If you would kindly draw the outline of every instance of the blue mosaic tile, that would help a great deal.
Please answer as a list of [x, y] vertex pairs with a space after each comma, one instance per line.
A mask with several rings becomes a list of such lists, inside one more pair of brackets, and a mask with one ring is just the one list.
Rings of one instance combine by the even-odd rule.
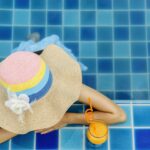
[[53, 150], [58, 148], [58, 130], [57, 130], [50, 132], [46, 134], [39, 134], [41, 133], [36, 134], [36, 150], [42, 150], [40, 149], [45, 150], [46, 150], [50, 149], [48, 150]]
[[148, 56], [150, 56], [150, 43], [148, 43]]
[[133, 91], [133, 98], [131, 99], [136, 100], [141, 100], [141, 99], [145, 100], [149, 100], [149, 91]]
[[110, 132], [110, 139], [111, 137], [110, 142], [111, 149], [116, 150], [114, 149], [118, 150], [120, 149], [123, 150], [132, 150], [132, 134], [131, 129], [111, 129]]
[[47, 17], [47, 21], [49, 25], [61, 25], [62, 23], [62, 15], [61, 11], [49, 11]]
[[29, 25], [30, 21], [30, 17], [29, 19], [30, 14], [29, 11], [23, 10], [17, 10], [15, 11], [14, 12], [14, 24], [17, 25]]
[[112, 0], [97, 0], [97, 8], [100, 9], [111, 9], [112, 7]]
[[118, 90], [115, 94], [115, 99], [118, 100], [131, 100], [131, 92], [127, 91], [119, 91], [118, 93]]
[[143, 0], [130, 0], [130, 8], [133, 9], [144, 9], [145, 7], [145, 1]]
[[65, 27], [64, 30], [64, 40], [67, 41], [78, 41], [79, 39], [79, 28], [77, 27]]
[[41, 12], [39, 11], [32, 11], [31, 14], [31, 23], [34, 25], [38, 24], [39, 25], [45, 25], [46, 19], [46, 13], [42, 11]]
[[97, 30], [97, 36], [98, 40], [103, 41], [111, 41], [112, 39], [112, 27], [98, 27]]
[[[131, 27], [131, 40], [135, 41], [133, 40], [138, 41], [144, 41], [146, 38], [146, 33], [145, 35], [146, 31], [145, 33], [145, 28], [141, 26], [137, 27]], [[140, 36], [139, 37], [139, 35], [140, 35]]]
[[[81, 15], [80, 20], [81, 25], [94, 25], [96, 20], [95, 17], [96, 19], [96, 12], [94, 11], [81, 11], [80, 14]], [[89, 18], [90, 18], [90, 19], [89, 20]]]
[[147, 29], [147, 39], [150, 40], [150, 27], [147, 27], [146, 31]]
[[96, 75], [83, 75], [83, 83], [93, 88], [96, 88]]
[[[27, 38], [27, 34], [29, 30], [29, 28], [27, 27], [14, 27], [13, 32], [13, 36], [14, 40], [20, 40], [21, 41], [26, 39]], [[20, 33], [21, 33], [21, 34], [20, 35]]]
[[6, 24], [4, 25], [8, 24], [12, 24], [12, 11], [1, 10], [0, 13], [0, 19], [1, 17], [0, 21], [0, 25], [2, 24]]
[[127, 9], [128, 7], [128, 0], [120, 0], [122, 1], [118, 0], [113, 0], [113, 7], [116, 9]]
[[150, 15], [150, 11], [146, 11], [145, 14], [146, 14], [145, 18], [147, 26], [148, 25], [150, 25], [150, 19], [149, 21]]
[[95, 32], [95, 28], [91, 27], [81, 27], [81, 31], [79, 32], [81, 32], [80, 39], [83, 41], [94, 41], [96, 38]]
[[96, 73], [96, 60], [91, 58], [92, 59], [80, 59], [82, 63], [83, 61], [83, 65], [84, 63], [88, 68], [89, 69], [85, 72], [90, 73]]
[[136, 150], [146, 150], [150, 149], [150, 130], [148, 129], [136, 129], [135, 132], [135, 140]]
[[150, 106], [135, 106], [133, 107], [134, 117], [134, 125], [137, 126], [150, 126], [150, 118], [149, 120], [150, 116]]
[[80, 57], [89, 57], [87, 58], [92, 57], [96, 57], [97, 55], [97, 49], [96, 42], [84, 42], [80, 43]]
[[112, 59], [98, 59], [98, 72], [101, 73], [112, 73], [113, 71], [113, 64]]
[[9, 148], [9, 141], [8, 141], [6, 142], [5, 142], [1, 144], [0, 145], [0, 149], [3, 150], [8, 150]]
[[[130, 90], [131, 86], [130, 88], [130, 76], [128, 75], [115, 75], [115, 86], [116, 90]], [[122, 84], [123, 83], [125, 84]]]
[[64, 41], [65, 46], [70, 49], [72, 50], [73, 54], [77, 57], [79, 57], [79, 46], [78, 42], [67, 42], [69, 43], [65, 42]]
[[147, 49], [146, 44], [145, 42], [138, 43], [140, 42], [135, 42], [131, 43], [131, 48], [132, 52], [131, 50], [131, 56], [134, 57], [146, 57], [147, 53]]
[[0, 40], [11, 40], [12, 36], [12, 28], [10, 27], [0, 26], [0, 34], [1, 32], [0, 36]]
[[22, 0], [20, 3], [20, 0], [14, 0], [15, 2], [15, 8], [21, 9], [25, 9], [29, 8], [29, 0]]
[[150, 8], [150, 0], [146, 0], [146, 4], [147, 8]]
[[148, 88], [148, 81], [147, 83], [148, 79], [148, 76], [146, 74], [142, 75], [143, 74], [139, 75], [141, 74], [137, 75], [139, 74], [133, 74], [132, 77], [132, 89], [135, 90], [147, 90]]
[[115, 73], [126, 73], [130, 72], [130, 59], [115, 59], [114, 64], [114, 69]]
[[121, 58], [125, 57], [126, 58], [130, 57], [130, 44], [127, 42], [115, 42], [114, 45], [114, 56], [117, 58]]
[[108, 42], [102, 43], [104, 42], [99, 42], [97, 48], [98, 46], [97, 53], [99, 57], [112, 57], [113, 53], [113, 51], [112, 42]]
[[131, 24], [134, 25], [140, 25], [145, 24], [145, 16], [144, 11], [132, 11], [130, 12]]
[[80, 1], [80, 5], [81, 9], [95, 9], [96, 7], [96, 0], [83, 0], [85, 1]]
[[48, 27], [47, 28], [47, 34], [45, 35], [49, 36], [53, 34], [55, 34], [59, 36], [62, 41], [62, 27], [60, 26], [55, 27], [57, 26], [50, 26]]
[[61, 132], [61, 148], [62, 150], [71, 149], [75, 149], [82, 150], [83, 138], [83, 133], [81, 129], [72, 129], [74, 130], [70, 129], [62, 129]]
[[128, 25], [129, 23], [129, 15], [128, 11], [115, 11], [114, 14], [114, 21], [115, 25]]
[[69, 11], [68, 9], [68, 11], [64, 11], [64, 18], [63, 16], [64, 20], [64, 25], [79, 25], [80, 18], [79, 17], [79, 11], [73, 10]]
[[38, 0], [38, 3], [37, 0], [32, 0], [31, 3], [31, 9], [45, 9], [46, 7], [46, 0]]
[[145, 59], [132, 59], [132, 72], [137, 73], [146, 73], [147, 71], [147, 63]]
[[98, 78], [97, 82], [98, 86], [98, 90], [100, 91], [103, 90], [101, 91], [113, 90], [114, 88], [114, 80], [112, 75], [98, 75], [97, 80]]
[[62, 4], [62, 0], [59, 0], [59, 2], [55, 0], [48, 0], [48, 9], [61, 9], [63, 5]]
[[1, 50], [0, 49], [1, 53], [0, 51], [1, 54], [1, 57], [5, 57], [9, 55], [10, 54], [11, 46], [11, 42], [0, 42], [0, 46]]
[[79, 0], [64, 0], [64, 8], [67, 9], [78, 9], [79, 5]]
[[120, 41], [128, 40], [129, 38], [129, 31], [127, 27], [116, 27], [114, 32], [115, 36], [114, 34], [115, 38], [115, 40]]
[[29, 133], [24, 135], [19, 135], [13, 138], [11, 142], [11, 150], [19, 150], [22, 149], [20, 150], [33, 149], [34, 147], [34, 133], [32, 132]]
[[112, 11], [97, 11], [97, 25], [112, 25], [113, 23], [113, 15]]
[[1, 0], [0, 3], [0, 8], [7, 9], [14, 7], [13, 6], [13, 1], [7, 0]]

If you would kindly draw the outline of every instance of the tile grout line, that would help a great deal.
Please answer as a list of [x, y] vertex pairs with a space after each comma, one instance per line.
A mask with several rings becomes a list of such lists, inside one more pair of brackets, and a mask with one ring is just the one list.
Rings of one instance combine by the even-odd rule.
[[[81, 1], [78, 1], [78, 22], [79, 20], [78, 29], [78, 44], [79, 42], [78, 49], [79, 55], [78, 58], [80, 62], [81, 59], [81, 51], [80, 53], [81, 49], [81, 3], [80, 5]], [[85, 145], [86, 143], [85, 144], [86, 138], [85, 131], [85, 127], [86, 126], [82, 125], [82, 149], [85, 150]], [[82, 107], [82, 112], [84, 113], [85, 104], [83, 104]], [[83, 74], [82, 75], [83, 77]]]
[[[150, 92], [150, 81], [149, 72], [149, 66], [150, 68], [149, 63], [148, 57], [149, 59], [148, 54], [148, 39], [147, 28], [148, 28], [146, 24], [145, 30], [146, 42], [146, 50], [147, 58], [146, 56], [147, 70], [147, 74], [148, 88]], [[145, 25], [147, 22], [147, 13], [146, 0], [145, 0], [145, 4], [144, 2], [145, 8], [144, 14], [145, 20]], [[149, 91], [148, 93], [148, 97], [150, 100], [150, 93]]]
[[[85, 150], [86, 140], [86, 136], [85, 127], [86, 126], [82, 125], [82, 131], [83, 135], [82, 133], [83, 139], [83, 148], [82, 146], [83, 150]], [[84, 104], [82, 107], [84, 113], [84, 106], [85, 108]]]
[[[12, 10], [12, 25], [11, 29], [12, 27], [11, 34], [12, 34], [11, 36], [12, 44], [11, 42], [12, 45], [11, 45], [13, 49], [13, 41], [14, 37], [13, 38], [14, 34], [14, 18], [15, 4], [15, 0], [13, 0], [13, 4], [11, 5], [13, 5]], [[11, 150], [12, 150], [12, 138], [11, 140], [10, 138], [9, 143], [8, 149]]]
[[115, 25], [114, 18], [114, 4], [112, 0], [112, 11], [111, 9], [112, 13], [112, 59], [113, 73], [113, 89], [114, 89], [113, 93], [113, 97], [114, 97], [113, 101], [116, 100], [116, 81], [115, 66], [115, 61], [116, 57], [114, 56], [115, 46], [114, 48], [115, 40], [115, 29], [114, 31], [115, 26], [114, 23]]
[[[131, 119], [131, 126], [118, 126], [116, 125], [116, 126], [109, 126], [109, 129], [131, 129], [132, 130], [132, 119]], [[70, 130], [70, 129], [78, 129], [78, 130], [82, 130], [83, 128], [82, 126], [74, 127], [75, 126], [71, 127], [70, 125], [69, 127], [65, 127], [63, 129], [65, 129], [65, 130]], [[135, 129], [150, 129], [150, 126], [138, 126], [138, 127], [135, 127], [133, 126]], [[86, 126], [85, 129], [89, 128]], [[131, 106], [130, 106], [130, 109], [131, 109]], [[130, 104], [131, 105], [131, 104]]]
[[63, 129], [59, 129], [58, 132], [58, 150], [61, 150], [61, 130]]
[[132, 136], [132, 146], [133, 150], [135, 150], [135, 144], [134, 131], [134, 121], [133, 117], [134, 119], [133, 110], [133, 105], [131, 101], [131, 107], [130, 105], [131, 113], [131, 122]]
[[[112, 23], [111, 27], [112, 31], [112, 42], [111, 40], [112, 46], [112, 56], [111, 60], [112, 58], [112, 62], [113, 76], [112, 74], [113, 78], [113, 90], [114, 88], [113, 93], [113, 100], [111, 100], [115, 102], [116, 98], [116, 91], [115, 84], [116, 86], [115, 79], [115, 65], [114, 61], [115, 63], [114, 50], [115, 50], [114, 47], [115, 40], [114, 25], [114, 6], [113, 1], [111, 1], [111, 5], [112, 9], [111, 7], [112, 19]], [[111, 144], [110, 146], [111, 141], [110, 134], [110, 129], [112, 128], [108, 127], [108, 150], [112, 149], [111, 148]]]
[[33, 145], [33, 149], [36, 150], [36, 133], [34, 131], [34, 139], [33, 143], [34, 141]]
[[61, 27], [62, 31], [62, 39], [63, 45], [65, 41], [64, 40], [64, 28], [65, 30], [64, 25], [65, 27], [64, 20], [64, 10], [65, 12], [64, 6], [65, 0], [62, 0], [62, 10], [61, 8], [62, 14], [61, 12], [62, 19], [61, 17], [62, 25], [62, 29]]
[[[130, 10], [134, 11], [138, 11], [136, 12], [143, 11], [146, 9], [144, 7], [143, 9], [141, 8], [135, 9], [133, 8]], [[114, 9], [114, 11], [123, 11], [127, 12], [129, 10], [123, 9]], [[34, 11], [45, 11], [45, 9], [40, 8], [42, 9], [40, 9], [34, 8]], [[5, 10], [9, 11], [11, 9], [7, 8], [0, 8], [1, 10]], [[84, 11], [92, 11], [95, 9], [90, 8], [92, 9], [84, 9]], [[98, 9], [101, 11], [108, 11], [108, 9]], [[16, 8], [16, 10], [23, 10], [20, 8]], [[68, 10], [74, 11], [77, 9], [70, 9]], [[52, 11], [56, 11], [56, 9], [54, 9], [51, 8]], [[57, 9], [59, 11], [61, 11], [61, 9]]]
[[130, 113], [131, 117], [131, 125], [132, 139], [132, 149], [135, 150], [134, 134], [134, 125], [133, 116], [134, 118], [133, 113], [133, 99], [132, 101], [133, 97], [133, 91], [132, 86], [133, 88], [132, 81], [133, 76], [132, 73], [132, 64], [131, 49], [131, 23], [130, 10], [131, 12], [130, 5], [130, 0], [128, 0], [128, 14], [129, 28], [129, 41], [130, 39], [129, 44], [130, 48], [129, 46], [130, 56], [130, 81], [131, 85], [130, 83], [131, 96], [130, 109], [131, 115]]
[[[29, 27], [28, 32], [28, 34], [31, 34], [31, 12], [32, 14], [31, 9], [32, 11], [31, 6], [31, 1], [29, 1], [29, 24], [28, 29]], [[27, 9], [27, 11], [28, 11], [28, 10]]]
[[46, 4], [45, 9], [45, 36], [48, 36], [48, 31], [47, 33], [48, 29], [48, 0], [45, 0], [45, 6]]

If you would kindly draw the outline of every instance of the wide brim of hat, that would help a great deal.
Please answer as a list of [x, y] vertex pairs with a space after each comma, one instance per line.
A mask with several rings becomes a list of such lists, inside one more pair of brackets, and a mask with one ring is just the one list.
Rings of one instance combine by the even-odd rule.
[[16, 114], [14, 114], [11, 110], [7, 108], [4, 104], [7, 99], [7, 95], [6, 90], [1, 85], [0, 88], [0, 127], [17, 134], [24, 134], [30, 131], [46, 128], [50, 127], [56, 124], [61, 120], [65, 113], [72, 104], [79, 99], [82, 83], [82, 77], [81, 70], [80, 66], [77, 61], [73, 60], [63, 49], [55, 45], [50, 45], [42, 52], [41, 56], [44, 60], [48, 66], [52, 74], [53, 82], [52, 80], [52, 85], [50, 89], [46, 95], [34, 103], [33, 102], [32, 107], [33, 113], [26, 111], [24, 114], [24, 123], [20, 123]]

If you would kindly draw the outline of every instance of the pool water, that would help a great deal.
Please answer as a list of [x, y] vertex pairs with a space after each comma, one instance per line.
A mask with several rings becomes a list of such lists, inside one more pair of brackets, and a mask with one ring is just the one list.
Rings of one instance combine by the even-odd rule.
[[[87, 126], [78, 125], [70, 125], [45, 135], [37, 134], [32, 132], [25, 135], [20, 135], [5, 143], [0, 145], [0, 150], [44, 150], [42, 149], [52, 150], [56, 149], [63, 150], [94, 150], [150, 150], [150, 0], [56, 0], [0, 0], [0, 59], [2, 60], [10, 54], [10, 50], [18, 45], [20, 41], [25, 40], [28, 34], [35, 32], [40, 32], [41, 38], [53, 34], [57, 34], [66, 46], [70, 48], [73, 52], [82, 62], [88, 66], [89, 70], [83, 73], [83, 83], [84, 83], [96, 89], [106, 95], [123, 108], [127, 115], [128, 119], [125, 123], [113, 125], [109, 127], [109, 139], [104, 145], [96, 145], [92, 144], [87, 140], [86, 135]], [[67, 110], [73, 112], [85, 112], [86, 106], [79, 103], [76, 103]]]

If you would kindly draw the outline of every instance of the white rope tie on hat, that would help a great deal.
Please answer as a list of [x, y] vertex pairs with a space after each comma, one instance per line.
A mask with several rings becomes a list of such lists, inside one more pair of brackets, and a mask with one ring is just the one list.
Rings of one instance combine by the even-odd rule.
[[22, 114], [27, 110], [29, 110], [32, 114], [33, 112], [31, 106], [29, 102], [29, 98], [28, 95], [24, 94], [21, 94], [17, 96], [16, 93], [14, 93], [7, 89], [8, 99], [5, 103], [6, 108], [7, 107], [16, 114], [18, 115], [18, 118], [19, 122], [23, 123], [24, 122], [23, 119], [24, 115]]

